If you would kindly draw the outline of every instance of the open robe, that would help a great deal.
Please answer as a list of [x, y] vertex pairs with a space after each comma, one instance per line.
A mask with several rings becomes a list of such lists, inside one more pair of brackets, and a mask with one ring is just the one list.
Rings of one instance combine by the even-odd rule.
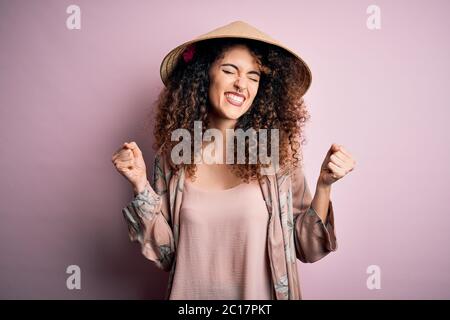
[[[261, 190], [270, 216], [268, 226], [268, 253], [276, 300], [301, 300], [301, 295], [296, 258], [305, 263], [312, 263], [322, 258], [332, 251], [337, 249], [332, 202], [329, 200], [329, 207], [325, 224], [311, 206], [312, 196], [302, 168], [298, 166], [291, 173], [279, 171], [272, 175], [265, 175], [260, 183]], [[158, 151], [155, 157], [151, 182], [147, 181], [146, 188], [133, 199], [122, 211], [128, 226], [130, 240], [139, 242], [144, 256], [155, 263], [161, 270], [170, 271], [166, 299], [169, 299], [176, 262], [176, 254], [179, 230], [179, 215], [182, 199], [185, 174], [184, 168], [175, 173], [172, 169], [172, 164], [170, 157], [164, 156]]]

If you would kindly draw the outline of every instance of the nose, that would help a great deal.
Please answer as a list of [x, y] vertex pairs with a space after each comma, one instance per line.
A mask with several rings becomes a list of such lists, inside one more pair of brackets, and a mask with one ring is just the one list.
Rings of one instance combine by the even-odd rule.
[[245, 89], [244, 82], [245, 81], [241, 81], [241, 77], [238, 77], [234, 84], [238, 91], [239, 92], [243, 91]]

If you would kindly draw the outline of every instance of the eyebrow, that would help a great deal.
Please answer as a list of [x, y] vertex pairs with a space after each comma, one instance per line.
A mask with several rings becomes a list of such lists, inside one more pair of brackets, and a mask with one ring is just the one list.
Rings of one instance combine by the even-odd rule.
[[[224, 63], [226, 64], [221, 64], [221, 66], [230, 66], [236, 69], [236, 70], [240, 70], [239, 69], [236, 65], [229, 63]], [[259, 76], [259, 77], [261, 76], [259, 72], [252, 70], [254, 71], [249, 71], [248, 74], [255, 74]]]

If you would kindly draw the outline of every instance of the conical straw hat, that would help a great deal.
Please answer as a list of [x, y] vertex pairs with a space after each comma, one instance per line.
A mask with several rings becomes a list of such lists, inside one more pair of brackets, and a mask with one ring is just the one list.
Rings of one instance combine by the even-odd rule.
[[160, 68], [160, 74], [164, 85], [167, 85], [168, 79], [176, 64], [180, 57], [189, 45], [193, 43], [210, 39], [225, 38], [242, 38], [256, 40], [282, 48], [290, 53], [299, 60], [304, 67], [305, 73], [303, 76], [302, 87], [306, 93], [311, 84], [312, 77], [311, 72], [308, 66], [302, 58], [292, 50], [271, 37], [245, 22], [241, 21], [236, 21], [213, 30], [194, 39], [184, 43], [171, 50], [163, 59]]

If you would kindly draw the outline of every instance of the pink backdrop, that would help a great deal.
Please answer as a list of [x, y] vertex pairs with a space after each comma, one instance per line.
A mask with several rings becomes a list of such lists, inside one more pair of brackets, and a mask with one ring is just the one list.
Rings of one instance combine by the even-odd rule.
[[[148, 166], [153, 159], [151, 131], [145, 127], [144, 120], [162, 84], [159, 75], [159, 65], [164, 55], [175, 46], [209, 30], [236, 20], [244, 20], [285, 43], [301, 54], [310, 66], [313, 74], [312, 86], [305, 98], [310, 107], [312, 118], [306, 129], [308, 142], [305, 148], [305, 171], [313, 190], [324, 156], [333, 142], [344, 145], [358, 161], [355, 171], [333, 185], [331, 197], [335, 208], [339, 250], [314, 264], [299, 264], [304, 299], [450, 299], [449, 208], [447, 184], [449, 180], [448, 88], [450, 73], [450, 45], [448, 40], [450, 1], [236, 1], [87, 1], [14, 1], [0, 0], [0, 129], [2, 141], [0, 175], [0, 299], [26, 298], [39, 299], [117, 298], [159, 299], [163, 297], [168, 275], [154, 266], [141, 255], [137, 243], [129, 243], [121, 210], [132, 198], [131, 186], [115, 170], [111, 162], [112, 153], [124, 142], [135, 140], [143, 150]], [[81, 290], [67, 290], [66, 285], [66, 267], [77, 264], [81, 269]], [[67, 8], [71, 3], [81, 7], [81, 30], [66, 29]], [[381, 7], [381, 30], [368, 30], [366, 9], [371, 3]], [[368, 290], [366, 268], [375, 264], [381, 268], [381, 289]]]

